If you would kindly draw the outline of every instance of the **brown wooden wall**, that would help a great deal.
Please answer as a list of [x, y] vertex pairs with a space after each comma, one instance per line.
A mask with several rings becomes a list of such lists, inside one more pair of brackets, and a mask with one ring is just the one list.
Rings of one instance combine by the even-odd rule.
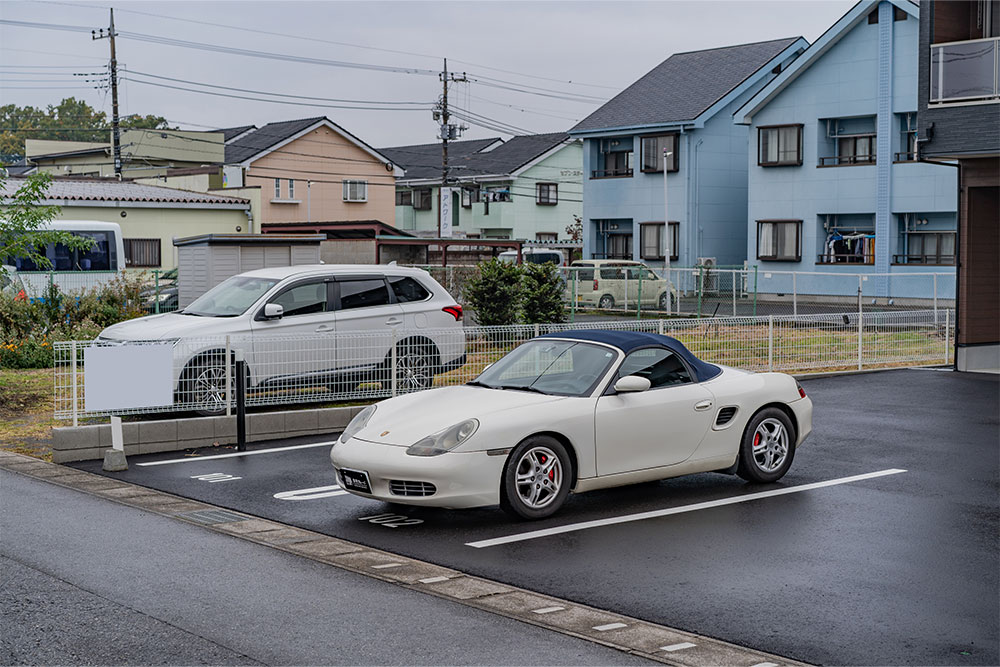
[[961, 160], [961, 190], [959, 243], [960, 247], [959, 292], [957, 342], [960, 346], [1000, 342], [1000, 158]]

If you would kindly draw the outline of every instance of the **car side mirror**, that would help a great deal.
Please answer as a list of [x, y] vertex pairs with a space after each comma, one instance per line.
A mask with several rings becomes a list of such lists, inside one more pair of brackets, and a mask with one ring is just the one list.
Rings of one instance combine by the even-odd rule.
[[275, 303], [267, 303], [264, 307], [263, 315], [265, 319], [281, 319], [283, 315], [283, 306]]
[[651, 387], [651, 383], [649, 379], [633, 375], [620, 378], [615, 384], [614, 388], [617, 393], [630, 393], [647, 391]]

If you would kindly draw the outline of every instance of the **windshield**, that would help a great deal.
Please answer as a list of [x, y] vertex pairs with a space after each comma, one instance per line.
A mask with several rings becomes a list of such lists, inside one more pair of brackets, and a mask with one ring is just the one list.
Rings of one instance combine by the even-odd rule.
[[523, 344], [488, 368], [473, 382], [478, 385], [498, 389], [523, 390], [563, 396], [584, 396], [589, 394], [598, 380], [603, 376], [617, 356], [613, 350], [593, 344], [553, 340], [534, 340]]
[[239, 276], [233, 276], [210, 290], [190, 304], [180, 312], [186, 315], [213, 317], [234, 317], [242, 314], [265, 293], [279, 281], [274, 279]]

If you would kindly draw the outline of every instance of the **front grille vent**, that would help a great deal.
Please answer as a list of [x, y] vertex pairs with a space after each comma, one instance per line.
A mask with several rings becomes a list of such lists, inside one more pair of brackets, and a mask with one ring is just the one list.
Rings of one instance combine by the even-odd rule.
[[729, 423], [735, 415], [737, 411], [737, 407], [724, 407], [719, 411], [716, 422], [716, 426], [723, 426]]
[[390, 480], [389, 483], [390, 493], [394, 495], [424, 497], [433, 495], [436, 491], [436, 487], [432, 483], [417, 481], [412, 481]]

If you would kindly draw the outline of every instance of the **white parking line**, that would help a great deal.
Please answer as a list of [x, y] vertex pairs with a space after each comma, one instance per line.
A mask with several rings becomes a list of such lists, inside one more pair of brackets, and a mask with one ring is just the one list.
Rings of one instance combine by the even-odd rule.
[[187, 457], [179, 459], [174, 459], [142, 463], [138, 463], [137, 466], [155, 466], [191, 462], [195, 462], [220, 459], [241, 457], [271, 453], [278, 453], [293, 450], [326, 446], [332, 446], [337, 441], [329, 441], [318, 443], [265, 449], [243, 452], [239, 452], [216, 455], [206, 456]]
[[668, 652], [672, 652], [686, 649], [696, 647], [696, 644], [689, 642], [684, 642], [668, 646], [660, 647], [660, 651], [661, 650]]
[[553, 613], [559, 611], [565, 610], [567, 608], [563, 606], [553, 606], [532, 610], [533, 613], [541, 615], [546, 614]]
[[467, 547], [482, 548], [523, 541], [594, 528], [660, 517], [728, 505], [849, 483], [906, 472], [904, 469], [888, 469], [886, 470], [825, 481], [766, 491], [677, 507], [572, 524], [490, 539], [467, 543]]
[[627, 627], [627, 624], [619, 622], [614, 622], [616, 623], [612, 623], [595, 626], [591, 629], [601, 632], [603, 632]]
[[447, 581], [450, 577], [442, 576], [438, 576], [434, 577], [431, 577], [418, 580], [420, 583], [429, 584], [437, 583]]

